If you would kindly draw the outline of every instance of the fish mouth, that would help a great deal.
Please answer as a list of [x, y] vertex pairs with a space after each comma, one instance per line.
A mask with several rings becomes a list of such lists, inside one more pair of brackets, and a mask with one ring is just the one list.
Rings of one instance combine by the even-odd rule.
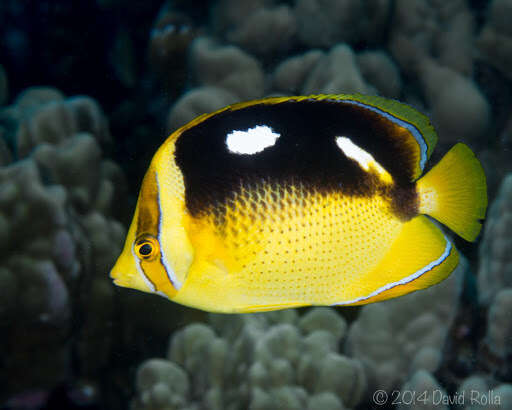
[[113, 284], [114, 284], [117, 286], [123, 287], [127, 287], [126, 281], [125, 281], [122, 279], [123, 275], [111, 271], [109, 276], [112, 280]]
[[114, 283], [122, 276], [113, 269], [109, 272], [109, 276], [113, 281]]
[[127, 267], [124, 259], [122, 259], [122, 254], [116, 262], [110, 271], [109, 276], [112, 280], [115, 285], [122, 287], [128, 287], [129, 285], [130, 276], [125, 273], [127, 271]]
[[119, 272], [113, 269], [113, 270], [110, 271], [109, 276], [112, 280], [113, 284], [114, 284], [121, 287], [126, 287], [126, 283], [123, 279], [123, 275]]

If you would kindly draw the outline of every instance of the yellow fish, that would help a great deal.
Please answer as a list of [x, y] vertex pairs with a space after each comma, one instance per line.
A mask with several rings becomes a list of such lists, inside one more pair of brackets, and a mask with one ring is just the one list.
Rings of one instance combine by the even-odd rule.
[[359, 95], [314, 95], [269, 98], [231, 105], [213, 113], [201, 116], [171, 134], [154, 156], [143, 181], [133, 219], [122, 253], [111, 273], [115, 284], [162, 295], [177, 303], [213, 312], [254, 312], [310, 305], [358, 305], [389, 299], [436, 284], [446, 278], [458, 264], [458, 253], [451, 241], [426, 215], [434, 218], [468, 241], [474, 241], [480, 231], [487, 205], [486, 179], [480, 163], [466, 145], [458, 143], [430, 171], [421, 176], [438, 138], [427, 117], [407, 105], [380, 97]]

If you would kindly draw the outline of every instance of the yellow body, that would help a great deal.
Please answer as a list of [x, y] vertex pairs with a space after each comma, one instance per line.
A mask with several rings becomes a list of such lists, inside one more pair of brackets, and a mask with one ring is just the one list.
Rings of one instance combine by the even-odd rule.
[[[486, 206], [485, 179], [479, 163], [468, 148], [460, 144], [423, 178], [418, 181], [419, 214], [408, 221], [398, 217], [388, 196], [378, 191], [370, 197], [337, 193], [312, 192], [299, 183], [283, 187], [264, 180], [256, 190], [242, 190], [228, 204], [220, 222], [217, 215], [209, 214], [193, 216], [187, 211], [183, 176], [173, 159], [176, 141], [184, 130], [193, 127], [206, 117], [201, 117], [172, 135], [157, 152], [145, 177], [134, 218], [127, 237], [124, 250], [111, 274], [117, 285], [160, 293], [178, 303], [209, 311], [224, 312], [251, 312], [309, 305], [348, 305], [369, 303], [402, 295], [437, 283], [450, 274], [458, 263], [457, 251], [443, 233], [426, 217], [420, 214], [443, 215], [445, 223], [469, 240], [474, 240], [480, 229], [479, 219], [484, 216]], [[395, 183], [389, 174], [376, 164], [369, 169], [385, 189]], [[471, 177], [477, 189], [463, 184], [458, 194], [453, 194], [454, 187], [461, 185], [459, 180], [468, 169], [474, 171]], [[146, 257], [138, 254], [140, 247], [146, 242], [151, 244], [153, 253]], [[449, 169], [455, 168], [445, 187], [438, 179]], [[148, 240], [144, 242], [137, 242], [143, 226]], [[451, 202], [447, 214], [443, 214], [443, 205]], [[468, 209], [464, 212], [456, 212], [461, 204]]]
[[[249, 209], [236, 203], [224, 231], [220, 232], [209, 221], [190, 221], [188, 232], [193, 248], [197, 250], [185, 284], [175, 298], [176, 302], [211, 311], [222, 310], [238, 312], [268, 310], [309, 305], [355, 304], [368, 303], [369, 300], [349, 303], [362, 295], [367, 295], [391, 282], [401, 280], [404, 272], [411, 272], [428, 263], [432, 254], [441, 255], [445, 248], [444, 235], [423, 216], [404, 224], [392, 215], [386, 202], [377, 196], [368, 203], [366, 199], [318, 196], [306, 199], [304, 205], [299, 205], [303, 197], [299, 194], [284, 197], [274, 205], [277, 211], [269, 218], [261, 208], [255, 221], [246, 213], [255, 202], [248, 201]], [[409, 255], [411, 234], [430, 241], [431, 248], [424, 254]], [[418, 289], [418, 283], [403, 286], [400, 291], [374, 297], [372, 301], [393, 297]], [[449, 264], [444, 265], [438, 277], [443, 280], [458, 262], [457, 252], [453, 251]], [[389, 252], [400, 237], [394, 252]]]

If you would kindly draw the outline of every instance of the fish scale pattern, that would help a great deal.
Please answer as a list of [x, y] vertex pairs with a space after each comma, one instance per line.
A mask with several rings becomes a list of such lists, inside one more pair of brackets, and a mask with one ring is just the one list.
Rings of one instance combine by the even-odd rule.
[[234, 200], [226, 212], [225, 223], [218, 231], [227, 249], [227, 254], [232, 255], [235, 267], [233, 274], [242, 297], [281, 298], [285, 297], [298, 302], [317, 303], [328, 300], [334, 303], [344, 300], [361, 273], [369, 271], [385, 254], [399, 233], [402, 224], [392, 213], [388, 199], [379, 195], [368, 198], [332, 194], [328, 196], [311, 192], [299, 184], [286, 188], [267, 185], [257, 190], [244, 191]]

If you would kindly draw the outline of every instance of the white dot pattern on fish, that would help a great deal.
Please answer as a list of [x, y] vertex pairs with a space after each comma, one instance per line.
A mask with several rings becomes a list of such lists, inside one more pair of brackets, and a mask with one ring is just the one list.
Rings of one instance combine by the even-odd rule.
[[[175, 161], [168, 161], [167, 176], [159, 175], [159, 192], [161, 200], [161, 206], [167, 197], [172, 202], [171, 206], [177, 208], [181, 212], [185, 205], [185, 192], [183, 176]], [[170, 157], [174, 156], [175, 144], [170, 142], [165, 148], [162, 154], [163, 157]]]
[[323, 195], [307, 193], [304, 189], [292, 187], [285, 191], [266, 189], [264, 193], [245, 192], [233, 201], [227, 212], [224, 239], [228, 251], [240, 265], [240, 269], [232, 273], [240, 289], [240, 296], [263, 297], [287, 298], [312, 303], [329, 300], [333, 303], [342, 300], [350, 287], [364, 288], [365, 284], [358, 283], [359, 276], [371, 270], [388, 250], [401, 229], [401, 222], [392, 215], [388, 202], [380, 196], [366, 197], [344, 196], [340, 194]]
[[[170, 195], [173, 200], [179, 200], [180, 204], [184, 204], [185, 199], [184, 194], [185, 189], [184, 186], [183, 176], [180, 170], [174, 161], [169, 161], [169, 177], [167, 181], [166, 180]], [[166, 156], [174, 155], [174, 144], [168, 148], [169, 150]]]

